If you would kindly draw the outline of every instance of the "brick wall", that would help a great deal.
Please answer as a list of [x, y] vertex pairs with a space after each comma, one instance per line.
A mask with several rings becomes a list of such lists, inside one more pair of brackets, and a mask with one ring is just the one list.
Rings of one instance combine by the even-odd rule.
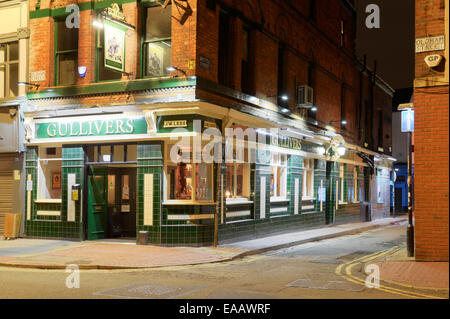
[[[449, 130], [448, 43], [448, 10], [449, 0], [433, 1], [417, 0], [416, 5], [416, 38], [446, 34], [446, 50], [416, 54], [415, 69], [414, 105], [415, 113], [414, 152], [414, 159], [415, 237], [415, 254], [416, 260], [438, 261], [448, 261], [449, 255]], [[440, 54], [445, 56], [445, 60], [437, 69], [432, 70], [425, 65], [424, 57], [429, 54]]]

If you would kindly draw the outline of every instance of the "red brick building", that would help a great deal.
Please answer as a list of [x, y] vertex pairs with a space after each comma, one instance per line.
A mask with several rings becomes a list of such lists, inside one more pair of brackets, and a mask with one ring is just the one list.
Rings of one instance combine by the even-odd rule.
[[[417, 0], [415, 4], [416, 19], [415, 24], [416, 49], [415, 62], [414, 101], [415, 120], [414, 143], [414, 170], [415, 242], [415, 260], [440, 261], [448, 261], [449, 257], [449, 64], [449, 51], [448, 47], [449, 35], [449, 0], [433, 1]], [[428, 65], [424, 59], [434, 59], [435, 56], [442, 59], [438, 65]], [[434, 39], [430, 45], [430, 39]]]
[[[148, 231], [151, 243], [172, 244], [203, 244], [212, 242], [216, 220], [219, 240], [259, 236], [268, 232], [360, 220], [361, 202], [371, 203], [373, 218], [389, 216], [389, 176], [392, 169], [390, 123], [393, 90], [369, 68], [355, 59], [355, 11], [352, 1], [324, 0], [282, 1], [181, 0], [163, 1], [63, 1], [31, 0], [30, 5], [30, 81], [40, 87], [29, 89], [25, 117], [27, 154], [26, 163], [28, 185], [26, 190], [25, 231], [28, 236], [89, 239], [117, 236], [134, 237], [138, 231]], [[231, 162], [214, 164], [175, 163], [170, 156], [176, 139], [184, 135], [195, 142], [195, 135], [213, 127], [223, 133], [229, 128], [252, 129], [279, 128], [279, 133], [269, 133], [262, 144], [268, 146], [267, 161], [240, 163], [234, 154]], [[66, 6], [76, 4], [79, 11], [79, 28], [67, 28], [67, 21], [73, 23]], [[182, 134], [174, 133], [173, 128], [186, 130]], [[247, 146], [246, 159], [251, 152]]]

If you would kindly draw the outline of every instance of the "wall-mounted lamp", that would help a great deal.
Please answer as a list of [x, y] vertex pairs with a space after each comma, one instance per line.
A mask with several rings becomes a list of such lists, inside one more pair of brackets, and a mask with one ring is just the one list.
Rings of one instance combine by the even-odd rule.
[[103, 22], [97, 19], [94, 19], [92, 24], [93, 24], [94, 27], [99, 29], [103, 29], [104, 27]]
[[326, 151], [327, 150], [323, 147], [319, 147], [318, 149], [317, 147], [317, 153], [320, 155], [324, 155]]
[[40, 86], [41, 85], [32, 83], [26, 82], [17, 82], [17, 85], [22, 86], [26, 85], [29, 86], [35, 87], [37, 90]]
[[286, 114], [288, 114], [292, 111], [290, 109], [286, 108], [281, 108], [281, 113]]
[[186, 72], [183, 70], [177, 67], [173, 66], [169, 66], [168, 68], [167, 66], [167, 71], [172, 72], [176, 70], [181, 72], [186, 76], [187, 76]]
[[345, 147], [342, 143], [338, 146], [337, 151], [339, 155], [340, 156], [344, 156], [346, 152], [346, 148]]
[[339, 122], [343, 125], [346, 125], [347, 123], [348, 122], [344, 119], [342, 120], [336, 120], [330, 121], [330, 125], [332, 123]]
[[275, 97], [279, 98], [284, 101], [288, 101], [289, 100], [289, 96], [287, 94], [283, 94], [281, 95], [267, 96], [269, 98]]

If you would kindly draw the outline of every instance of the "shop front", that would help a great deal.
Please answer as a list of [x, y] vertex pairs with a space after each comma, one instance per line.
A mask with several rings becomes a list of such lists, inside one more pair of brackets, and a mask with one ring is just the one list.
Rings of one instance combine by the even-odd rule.
[[203, 108], [154, 109], [132, 112], [49, 118], [26, 118], [27, 151], [26, 155], [25, 224], [26, 235], [32, 237], [89, 240], [109, 238], [135, 239], [139, 231], [148, 231], [150, 244], [175, 245], [209, 245], [214, 241], [215, 220], [218, 225], [216, 235], [220, 242], [262, 236], [272, 232], [319, 227], [328, 224], [360, 220], [359, 205], [369, 199], [370, 180], [367, 165], [352, 150], [338, 156], [330, 137], [305, 134], [295, 130], [259, 128], [268, 124], [257, 119], [243, 122], [224, 111], [202, 112]]

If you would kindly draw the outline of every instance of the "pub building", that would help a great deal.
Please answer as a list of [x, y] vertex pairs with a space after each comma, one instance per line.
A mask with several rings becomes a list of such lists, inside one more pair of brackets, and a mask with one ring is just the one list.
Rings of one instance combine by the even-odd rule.
[[[25, 237], [86, 240], [113, 238], [137, 239], [140, 232], [148, 232], [148, 243], [159, 245], [209, 245], [213, 242], [216, 222], [219, 243], [245, 238], [253, 238], [273, 232], [303, 229], [362, 220], [361, 207], [372, 203], [370, 217], [379, 218], [389, 215], [389, 178], [394, 158], [358, 145], [353, 138], [332, 129], [309, 124], [294, 112], [286, 114], [280, 106], [270, 100], [227, 88], [203, 76], [198, 56], [188, 50], [173, 54], [185, 41], [175, 31], [184, 34], [190, 23], [182, 24], [177, 0], [166, 4], [156, 1], [117, 1], [119, 5], [110, 6], [110, 1], [98, 1], [80, 9], [80, 32], [65, 30], [65, 37], [80, 37], [90, 29], [93, 36], [82, 40], [95, 49], [95, 59], [84, 50], [77, 50], [78, 57], [74, 66], [87, 65], [70, 73], [70, 63], [57, 64], [64, 59], [70, 61], [70, 54], [66, 56], [68, 42], [54, 35], [54, 47], [57, 70], [31, 62], [30, 71], [41, 87], [29, 90], [24, 114], [25, 146]], [[32, 45], [39, 39], [39, 31], [49, 27], [60, 33], [64, 28], [60, 7], [50, 4], [50, 8], [31, 7], [31, 61], [43, 49]], [[112, 34], [125, 51], [121, 57], [111, 49]], [[190, 61], [190, 53], [194, 63], [187, 63], [185, 70], [171, 65], [181, 65], [179, 55]], [[201, 1], [188, 1], [193, 8], [208, 10]], [[198, 159], [214, 152], [218, 154], [213, 162]], [[258, 137], [255, 149], [249, 142], [253, 133]], [[237, 134], [231, 141], [225, 139], [227, 130]], [[100, 22], [104, 27], [96, 29], [92, 22]], [[204, 152], [190, 151], [195, 144]], [[164, 65], [154, 67], [158, 56]], [[214, 131], [219, 142], [212, 144], [213, 136]], [[134, 16], [135, 9], [141, 10], [142, 15]], [[381, 81], [376, 86], [386, 89]]]

